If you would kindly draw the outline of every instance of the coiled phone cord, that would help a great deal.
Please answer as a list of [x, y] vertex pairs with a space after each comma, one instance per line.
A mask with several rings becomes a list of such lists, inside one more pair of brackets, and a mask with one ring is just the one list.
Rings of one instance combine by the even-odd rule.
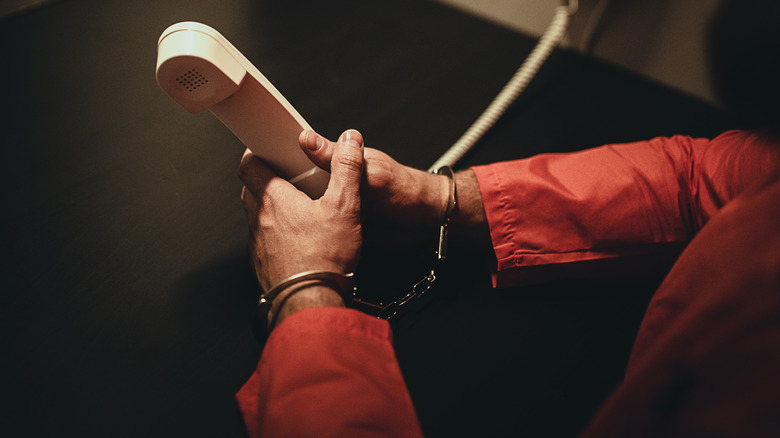
[[560, 42], [566, 33], [569, 16], [576, 12], [578, 5], [578, 0], [570, 0], [567, 5], [558, 6], [554, 16], [544, 33], [530, 54], [509, 81], [491, 103], [473, 124], [427, 171], [432, 172], [444, 166], [453, 167], [495, 123], [506, 110], [525, 88], [554, 49]]

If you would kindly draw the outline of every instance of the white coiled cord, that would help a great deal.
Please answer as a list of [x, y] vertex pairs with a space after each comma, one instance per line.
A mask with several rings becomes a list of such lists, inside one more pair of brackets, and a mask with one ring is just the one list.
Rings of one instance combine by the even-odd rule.
[[567, 29], [569, 16], [576, 12], [578, 0], [572, 0], [566, 5], [558, 6], [554, 16], [544, 33], [532, 51], [510, 80], [480, 116], [462, 136], [429, 168], [429, 173], [444, 166], [453, 167], [495, 123], [506, 110], [525, 88], [554, 49], [564, 37]]

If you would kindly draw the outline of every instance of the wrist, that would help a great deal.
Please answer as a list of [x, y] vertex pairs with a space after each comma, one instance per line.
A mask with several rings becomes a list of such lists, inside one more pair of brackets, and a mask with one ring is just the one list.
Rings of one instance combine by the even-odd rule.
[[260, 296], [255, 312], [253, 327], [253, 332], [262, 349], [272, 329], [288, 316], [301, 310], [312, 307], [334, 306], [343, 307], [353, 299], [353, 273], [343, 274], [330, 271], [313, 270], [301, 272], [288, 277], [269, 289]]
[[456, 172], [454, 176], [457, 189], [457, 206], [450, 219], [450, 234], [455, 238], [452, 242], [461, 242], [466, 246], [487, 254], [493, 254], [492, 241], [490, 235], [490, 231], [476, 175], [471, 169]]
[[449, 202], [450, 183], [449, 178], [445, 175], [436, 174], [427, 172], [417, 169], [410, 169], [414, 174], [412, 178], [406, 180], [411, 182], [412, 186], [409, 192], [415, 194], [413, 198], [418, 206], [415, 210], [418, 211], [418, 218], [425, 226], [436, 227], [442, 224]]
[[308, 308], [319, 307], [344, 307], [345, 303], [339, 292], [332, 286], [327, 283], [317, 280], [312, 280], [293, 285], [284, 290], [273, 300], [268, 313], [269, 329], [272, 329], [279, 325], [285, 318], [295, 313]]

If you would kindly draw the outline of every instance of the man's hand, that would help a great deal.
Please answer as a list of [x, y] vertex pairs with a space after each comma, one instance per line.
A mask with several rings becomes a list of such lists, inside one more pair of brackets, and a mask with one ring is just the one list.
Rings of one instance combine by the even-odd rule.
[[[381, 151], [365, 147], [365, 169], [361, 191], [363, 202], [362, 206], [365, 217], [364, 228], [366, 239], [384, 246], [395, 246], [418, 243], [423, 239], [431, 239], [438, 235], [437, 227], [441, 224], [448, 204], [450, 184], [446, 176], [434, 174], [402, 165]], [[456, 174], [458, 197], [458, 206], [451, 219], [450, 234], [453, 238], [451, 242], [476, 249], [492, 255], [492, 246], [479, 188], [473, 172], [466, 170]], [[329, 171], [331, 160], [338, 144], [330, 141], [312, 131], [303, 131], [299, 137], [299, 143], [309, 158], [322, 169]]]
[[[246, 150], [239, 167], [239, 176], [245, 185], [242, 196], [249, 221], [251, 257], [260, 284], [265, 290], [292, 275], [311, 270], [326, 270], [341, 273], [353, 272], [357, 265], [362, 242], [360, 218], [360, 185], [364, 165], [362, 136], [356, 131], [346, 131], [333, 146], [330, 164], [331, 176], [328, 188], [320, 199], [312, 200], [285, 180], [277, 176], [258, 158]], [[318, 284], [308, 295], [302, 292], [296, 293], [285, 307], [295, 307], [295, 298], [310, 305], [338, 305], [341, 300], [335, 292]], [[285, 314], [280, 314], [279, 321]]]

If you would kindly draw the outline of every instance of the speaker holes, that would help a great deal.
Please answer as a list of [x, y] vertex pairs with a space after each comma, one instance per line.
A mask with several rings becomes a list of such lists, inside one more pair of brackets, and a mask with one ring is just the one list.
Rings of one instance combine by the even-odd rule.
[[190, 71], [186, 72], [178, 77], [176, 81], [190, 92], [194, 91], [201, 86], [206, 84], [209, 81], [195, 69], [191, 69]]

